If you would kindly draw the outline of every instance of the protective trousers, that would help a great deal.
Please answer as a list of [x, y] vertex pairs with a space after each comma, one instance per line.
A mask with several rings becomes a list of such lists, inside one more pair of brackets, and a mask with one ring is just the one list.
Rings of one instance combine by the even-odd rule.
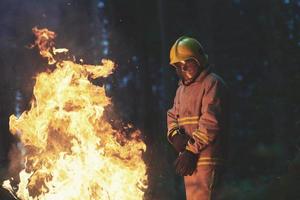
[[191, 176], [185, 176], [184, 178], [186, 193], [186, 199], [189, 200], [216, 200], [218, 195], [218, 191], [219, 189], [222, 170], [220, 167], [209, 165], [202, 165], [204, 166], [199, 166], [197, 167], [197, 171]]

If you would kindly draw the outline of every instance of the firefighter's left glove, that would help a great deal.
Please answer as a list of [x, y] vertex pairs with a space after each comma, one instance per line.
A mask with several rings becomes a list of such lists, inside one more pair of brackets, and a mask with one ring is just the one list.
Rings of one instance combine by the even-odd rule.
[[175, 161], [174, 166], [175, 164], [176, 173], [181, 176], [183, 176], [192, 175], [194, 171], [195, 171], [197, 167], [198, 155], [191, 152], [192, 151], [186, 150], [182, 152]]
[[185, 149], [190, 138], [188, 135], [180, 133], [175, 134], [171, 139], [171, 142], [173, 146], [177, 152], [183, 152]]

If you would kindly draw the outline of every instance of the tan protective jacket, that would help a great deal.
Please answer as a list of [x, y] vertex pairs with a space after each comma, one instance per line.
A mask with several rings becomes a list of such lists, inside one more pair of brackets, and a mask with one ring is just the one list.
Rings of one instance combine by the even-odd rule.
[[185, 133], [192, 137], [194, 141], [188, 143], [186, 149], [191, 151], [199, 155], [198, 165], [214, 165], [223, 163], [222, 161], [226, 159], [227, 150], [228, 118], [229, 120], [228, 111], [228, 89], [222, 78], [215, 74], [208, 68], [203, 70], [193, 83], [187, 86], [180, 82], [176, 94], [173, 107], [167, 112], [168, 136], [169, 141], [172, 136], [178, 132], [174, 131], [179, 128], [184, 129]]

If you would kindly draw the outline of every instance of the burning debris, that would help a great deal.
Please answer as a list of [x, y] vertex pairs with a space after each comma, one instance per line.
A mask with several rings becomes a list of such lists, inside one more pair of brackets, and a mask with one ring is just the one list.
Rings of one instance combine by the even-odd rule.
[[67, 60], [59, 61], [55, 60], [55, 54], [67, 52], [67, 49], [55, 49], [54, 44], [55, 33], [45, 29], [34, 28], [33, 32], [36, 36], [35, 46], [39, 47], [41, 56], [48, 58], [48, 63], [54, 65], [55, 69], [37, 75], [33, 92], [34, 96], [30, 110], [26, 111], [18, 118], [12, 114], [9, 124], [11, 133], [18, 136], [25, 149], [24, 162], [24, 169], [19, 173], [20, 181], [16, 191], [12, 188], [10, 180], [6, 180], [2, 186], [10, 191], [16, 199], [29, 200], [70, 200], [83, 199], [90, 200], [95, 199], [108, 200], [129, 200], [142, 199], [147, 185], [146, 166], [141, 157], [142, 152], [147, 148], [140, 138], [140, 131], [134, 131], [129, 139], [116, 130], [104, 119], [103, 114], [105, 107], [111, 103], [109, 98], [105, 94], [105, 88], [91, 84], [90, 79], [101, 77], [106, 77], [114, 72], [114, 63], [109, 60], [102, 60], [102, 64], [98, 66], [79, 64]]

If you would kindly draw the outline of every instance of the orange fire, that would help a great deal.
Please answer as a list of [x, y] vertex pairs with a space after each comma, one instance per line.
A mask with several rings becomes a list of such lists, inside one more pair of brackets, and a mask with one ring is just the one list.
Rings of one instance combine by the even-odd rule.
[[14, 115], [10, 116], [10, 130], [14, 135], [18, 135], [25, 149], [25, 168], [19, 173], [20, 179], [17, 192], [13, 191], [9, 180], [4, 181], [3, 187], [14, 193], [17, 199], [28, 200], [128, 200], [143, 199], [144, 192], [147, 187], [146, 165], [141, 157], [142, 152], [146, 150], [146, 146], [140, 139], [140, 131], [135, 131], [128, 137], [123, 136], [120, 131], [114, 130], [110, 124], [104, 119], [103, 114], [105, 107], [111, 103], [109, 98], [105, 94], [105, 88], [94, 85], [89, 81], [98, 77], [106, 77], [114, 72], [114, 63], [109, 60], [102, 60], [102, 65], [86, 65], [77, 64], [71, 61], [55, 61], [55, 54], [67, 52], [67, 49], [55, 49], [53, 41], [55, 33], [45, 29], [34, 28], [33, 32], [38, 37], [34, 45], [39, 47], [42, 56], [48, 58], [49, 64], [55, 64], [54, 70], [41, 73], [37, 75], [33, 92], [34, 96], [30, 110], [26, 111], [18, 118]]

